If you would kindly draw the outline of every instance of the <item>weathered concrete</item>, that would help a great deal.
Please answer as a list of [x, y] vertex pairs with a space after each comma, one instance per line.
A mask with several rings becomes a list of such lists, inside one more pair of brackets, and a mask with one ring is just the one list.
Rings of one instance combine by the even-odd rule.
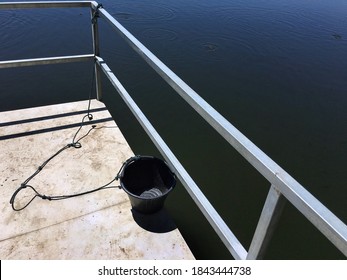
[[[1, 226], [0, 237], [0, 259], [190, 259], [194, 258], [179, 232], [164, 209], [155, 215], [141, 215], [132, 211], [129, 200], [125, 192], [118, 188], [112, 188], [79, 197], [57, 201], [48, 201], [37, 198], [25, 209], [19, 212], [13, 211], [9, 202], [13, 193], [27, 177], [31, 175], [44, 161], [62, 147], [71, 142], [87, 107], [87, 101], [63, 104], [19, 110], [0, 113], [0, 153], [1, 157], [0, 168], [0, 222]], [[47, 195], [56, 195], [71, 194], [92, 189], [111, 181], [116, 175], [122, 163], [134, 154], [102, 102], [92, 100], [93, 121], [97, 126], [88, 136], [81, 140], [82, 149], [68, 148], [50, 162], [39, 175], [29, 182], [33, 186], [41, 193]], [[91, 123], [82, 128], [79, 137], [84, 135], [90, 129]], [[18, 194], [18, 199], [24, 198], [26, 190]], [[119, 185], [117, 181], [110, 186]]]

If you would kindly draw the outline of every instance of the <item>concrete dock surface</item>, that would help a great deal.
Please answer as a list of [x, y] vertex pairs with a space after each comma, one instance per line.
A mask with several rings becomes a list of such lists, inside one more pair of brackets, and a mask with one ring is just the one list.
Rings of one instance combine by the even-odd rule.
[[[25, 179], [35, 172], [42, 163], [60, 149], [71, 142], [88, 107], [88, 101], [61, 104], [10, 111], [0, 113], [0, 194], [1, 215], [0, 220], [1, 227], [0, 236], [0, 259], [7, 259], [123, 259], [195, 259], [190, 250], [165, 208], [155, 214], [145, 215], [132, 210], [127, 194], [119, 187], [119, 181], [113, 182], [108, 189], [81, 196], [63, 200], [49, 201], [37, 197], [22, 211], [14, 211], [9, 202], [12, 195]], [[92, 122], [87, 119], [77, 138], [86, 134], [92, 126], [96, 125], [85, 138], [80, 141], [82, 147], [77, 149], [73, 147], [67, 149], [51, 160], [38, 175], [28, 183], [43, 195], [68, 195], [86, 191], [102, 186], [114, 179], [123, 162], [134, 154], [104, 104], [96, 100], [91, 101]], [[35, 195], [29, 187], [18, 193], [16, 202], [24, 203]]]

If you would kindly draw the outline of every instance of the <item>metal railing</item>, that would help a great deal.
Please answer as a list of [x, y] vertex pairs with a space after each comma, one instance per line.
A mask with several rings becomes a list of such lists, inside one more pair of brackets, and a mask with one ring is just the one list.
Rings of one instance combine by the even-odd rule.
[[[46, 2], [8, 2], [0, 3], [0, 9], [53, 8], [90, 7], [91, 11], [92, 24], [93, 54], [73, 56], [58, 57], [5, 61], [0, 61], [0, 68], [27, 66], [95, 60], [95, 68], [98, 100], [102, 99], [101, 73], [106, 76], [125, 102], [167, 162], [173, 169], [185, 188], [235, 259], [261, 259], [264, 255], [265, 250], [281, 213], [285, 201], [289, 201], [337, 248], [347, 257], [347, 226], [291, 176], [264, 153], [203, 99], [129, 32], [101, 6], [96, 1], [48, 1]], [[246, 250], [220, 216], [146, 117], [108, 66], [100, 55], [99, 46], [98, 21], [99, 17], [108, 22], [129, 45], [197, 112], [270, 183], [270, 188], [251, 243], [249, 250]]]

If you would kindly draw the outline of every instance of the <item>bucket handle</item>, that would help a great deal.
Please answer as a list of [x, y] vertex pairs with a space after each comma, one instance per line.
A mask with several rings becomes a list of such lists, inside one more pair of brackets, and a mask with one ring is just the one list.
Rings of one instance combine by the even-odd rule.
[[130, 163], [135, 161], [141, 158], [149, 158], [153, 159], [155, 157], [151, 156], [146, 156], [136, 155], [128, 159], [124, 162], [123, 163], [120, 169], [117, 174], [116, 179], [117, 180], [123, 177], [124, 173], [124, 168], [130, 164]]

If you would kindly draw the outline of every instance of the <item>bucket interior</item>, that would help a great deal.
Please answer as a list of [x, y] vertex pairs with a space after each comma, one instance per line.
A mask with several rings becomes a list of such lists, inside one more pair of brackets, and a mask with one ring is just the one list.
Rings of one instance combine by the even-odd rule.
[[124, 172], [121, 180], [122, 186], [128, 194], [135, 196], [142, 199], [151, 199], [162, 196], [166, 194], [173, 188], [176, 183], [176, 180], [173, 174], [168, 167], [162, 160], [155, 158], [141, 158], [133, 162], [132, 162], [124, 168]]

